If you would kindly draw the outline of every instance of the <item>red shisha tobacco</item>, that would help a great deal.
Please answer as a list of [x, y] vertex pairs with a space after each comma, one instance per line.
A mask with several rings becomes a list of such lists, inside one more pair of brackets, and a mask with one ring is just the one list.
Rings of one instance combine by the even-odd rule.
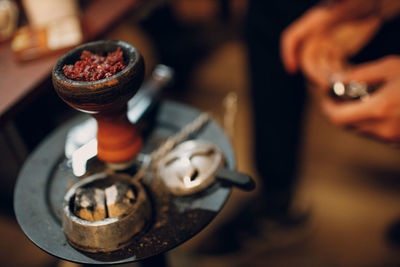
[[81, 55], [79, 60], [73, 65], [63, 65], [63, 71], [66, 77], [73, 80], [80, 81], [95, 81], [107, 78], [117, 73], [122, 70], [126, 67], [123, 62], [123, 54], [122, 50], [118, 47], [116, 51], [107, 54], [107, 56], [103, 56], [96, 54], [91, 53], [90, 51], [84, 50]]

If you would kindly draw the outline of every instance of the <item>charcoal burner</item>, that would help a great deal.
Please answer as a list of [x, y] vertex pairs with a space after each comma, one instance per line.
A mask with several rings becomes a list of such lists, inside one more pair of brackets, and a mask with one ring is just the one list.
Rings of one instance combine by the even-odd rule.
[[138, 182], [132, 181], [128, 175], [119, 174], [109, 175], [105, 173], [101, 173], [93, 175], [82, 180], [72, 186], [65, 195], [63, 207], [64, 215], [62, 221], [62, 226], [65, 234], [70, 244], [80, 250], [93, 253], [98, 252], [108, 252], [120, 249], [128, 245], [133, 236], [139, 233], [150, 221], [151, 211], [151, 207], [145, 191], [142, 185]]

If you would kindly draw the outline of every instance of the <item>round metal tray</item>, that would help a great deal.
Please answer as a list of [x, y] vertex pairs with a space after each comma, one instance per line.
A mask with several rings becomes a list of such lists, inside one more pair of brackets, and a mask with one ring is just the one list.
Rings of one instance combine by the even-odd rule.
[[[143, 184], [148, 191], [152, 207], [152, 219], [144, 230], [133, 238], [131, 245], [121, 250], [110, 253], [88, 253], [77, 250], [68, 243], [61, 228], [62, 202], [66, 191], [79, 179], [72, 175], [69, 161], [64, 157], [64, 145], [67, 132], [72, 127], [85, 120], [88, 116], [80, 116], [60, 127], [44, 140], [30, 156], [22, 168], [16, 184], [14, 198], [14, 207], [17, 220], [27, 237], [37, 246], [50, 254], [65, 260], [85, 264], [110, 264], [125, 263], [147, 259], [169, 250], [183, 243], [195, 235], [211, 222], [221, 209], [229, 196], [232, 188], [217, 182], [199, 194], [182, 197], [173, 196], [165, 188], [159, 179], [152, 177], [143, 180]], [[200, 112], [188, 106], [174, 102], [165, 101], [159, 104], [152, 117], [145, 121], [154, 121], [145, 135], [144, 146], [142, 152], [150, 152], [163, 140], [178, 131], [198, 116]], [[235, 165], [233, 149], [223, 130], [212, 120], [192, 138], [210, 141], [221, 149], [226, 158], [227, 168], [234, 169]]]

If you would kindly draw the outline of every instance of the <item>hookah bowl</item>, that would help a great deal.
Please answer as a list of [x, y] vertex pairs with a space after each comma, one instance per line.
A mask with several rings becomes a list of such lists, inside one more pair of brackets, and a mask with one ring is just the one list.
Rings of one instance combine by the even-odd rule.
[[[142, 145], [142, 139], [137, 129], [128, 119], [126, 114], [127, 110], [127, 103], [130, 98], [135, 95], [144, 79], [144, 60], [138, 51], [131, 45], [122, 41], [106, 40], [102, 40], [84, 44], [73, 49], [60, 58], [54, 67], [52, 73], [52, 79], [55, 91], [63, 101], [72, 107], [80, 111], [91, 114], [96, 120], [98, 125], [97, 139], [98, 157], [102, 162], [119, 164], [128, 162], [134, 158], [140, 150]], [[111, 77], [95, 81], [78, 81], [67, 78], [63, 71], [63, 65], [73, 64], [80, 59], [82, 52], [86, 50], [95, 54], [104, 55], [110, 52], [114, 52], [118, 48], [122, 49], [125, 68]]]

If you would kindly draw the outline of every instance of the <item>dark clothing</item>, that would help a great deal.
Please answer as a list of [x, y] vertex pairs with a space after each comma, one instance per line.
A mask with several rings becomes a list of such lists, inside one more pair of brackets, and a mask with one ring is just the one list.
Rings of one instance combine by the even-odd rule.
[[296, 173], [298, 158], [298, 151], [301, 129], [302, 114], [304, 107], [306, 92], [304, 80], [301, 75], [288, 75], [284, 69], [280, 56], [280, 36], [282, 31], [291, 23], [317, 2], [312, 0], [308, 1], [289, 0], [277, 1], [254, 0], [250, 2], [246, 30], [246, 37], [250, 66], [250, 78], [254, 108], [256, 157], [256, 165], [263, 182], [263, 196], [265, 200], [266, 213], [272, 216], [287, 212], [291, 201], [293, 187], [296, 181]]

